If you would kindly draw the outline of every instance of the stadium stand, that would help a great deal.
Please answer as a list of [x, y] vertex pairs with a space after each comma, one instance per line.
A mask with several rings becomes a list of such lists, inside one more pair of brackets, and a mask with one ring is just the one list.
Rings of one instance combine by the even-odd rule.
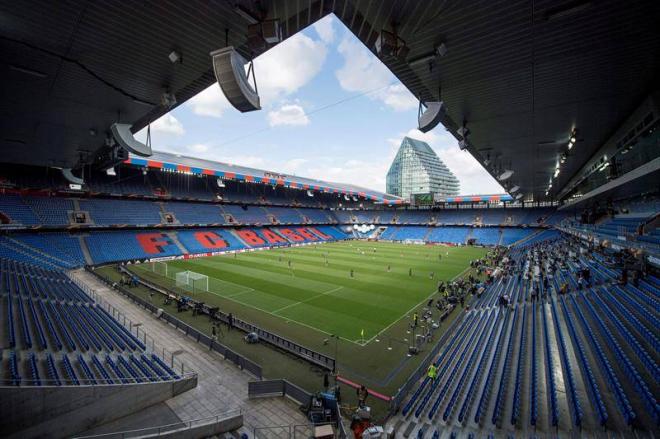
[[134, 200], [106, 199], [87, 199], [79, 201], [80, 209], [89, 213], [93, 222], [99, 225], [117, 225], [124, 224], [147, 225], [156, 225], [161, 223], [160, 206], [153, 202]]

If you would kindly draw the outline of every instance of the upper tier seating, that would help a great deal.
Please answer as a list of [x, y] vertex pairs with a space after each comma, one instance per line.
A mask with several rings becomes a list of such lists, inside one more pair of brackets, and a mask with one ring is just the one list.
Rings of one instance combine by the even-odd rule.
[[68, 212], [75, 210], [71, 199], [55, 197], [23, 197], [23, 201], [33, 210], [40, 219], [41, 224], [48, 225], [68, 225], [69, 221]]
[[79, 201], [80, 209], [88, 212], [96, 225], [117, 225], [122, 224], [155, 225], [161, 223], [160, 206], [156, 203], [150, 201], [107, 199], [87, 199]]
[[238, 224], [254, 224], [267, 225], [271, 223], [266, 214], [264, 208], [256, 206], [223, 205], [222, 208], [225, 214], [230, 214]]
[[300, 208], [302, 209], [297, 209], [300, 214], [301, 215], [309, 219], [312, 224], [317, 224], [332, 223], [338, 220], [334, 216], [332, 211], [316, 209], [304, 209]]
[[164, 211], [173, 213], [176, 219], [182, 224], [224, 224], [226, 221], [221, 208], [219, 204], [180, 202], [168, 202], [164, 204]]
[[282, 224], [303, 224], [303, 218], [296, 209], [280, 207], [269, 207], [265, 209], [269, 214], [274, 215], [277, 220]]
[[32, 225], [36, 225], [41, 224], [41, 220], [32, 209], [29, 205], [25, 203], [20, 195], [4, 194], [0, 196], [0, 212], [7, 216], [13, 224]]

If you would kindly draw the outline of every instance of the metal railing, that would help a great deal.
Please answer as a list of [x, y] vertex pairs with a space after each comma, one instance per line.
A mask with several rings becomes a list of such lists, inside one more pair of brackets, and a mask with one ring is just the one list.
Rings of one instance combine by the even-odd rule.
[[[313, 436], [313, 427], [321, 425], [333, 425], [336, 438], [343, 439], [348, 437], [346, 429], [344, 425], [339, 406], [337, 404], [337, 422], [321, 424], [304, 424], [286, 426], [262, 427], [254, 429], [254, 438], [308, 438]], [[252, 398], [278, 396], [284, 396], [289, 397], [303, 406], [308, 406], [312, 398], [311, 394], [298, 386], [283, 379], [278, 380], [256, 381], [248, 383], [248, 397]]]
[[190, 337], [199, 343], [223, 355], [225, 359], [232, 361], [235, 365], [242, 369], [247, 371], [258, 379], [262, 379], [262, 369], [260, 365], [244, 357], [218, 342], [200, 331], [180, 320], [149, 302], [134, 294], [127, 289], [107, 279], [93, 270], [87, 270], [105, 283], [127, 297], [131, 300], [154, 314], [159, 318], [164, 320]]
[[460, 314], [445, 331], [433, 348], [419, 364], [417, 368], [409, 377], [403, 385], [399, 388], [397, 392], [392, 398], [390, 402], [389, 414], [392, 415], [399, 409], [403, 401], [413, 387], [426, 372], [429, 364], [438, 354], [440, 350], [444, 345], [464, 318], [464, 314]]
[[[125, 327], [132, 334], [145, 345], [146, 350], [154, 353], [162, 358], [174, 371], [179, 371], [182, 375], [186, 373], [186, 365], [181, 361], [176, 359], [176, 354], [157, 344], [155, 340], [144, 331], [139, 324], [135, 323], [123, 313], [116, 308], [104, 299], [90, 287], [83, 282], [74, 274], [70, 274], [69, 277], [74, 283], [94, 299], [97, 305], [106, 310], [114, 319]], [[105, 279], [97, 275], [97, 277], [107, 283]], [[93, 274], [97, 274], [92, 271]]]
[[[277, 348], [282, 349], [304, 360], [329, 371], [333, 371], [335, 367], [335, 359], [331, 357], [301, 345], [286, 338], [248, 322], [234, 317], [233, 320], [233, 326], [247, 333], [253, 332], [257, 334], [261, 340]], [[168, 294], [167, 288], [164, 289], [138, 276], [138, 282], [146, 287], [162, 294]], [[228, 322], [229, 318], [228, 314], [221, 311], [215, 311], [211, 317], [224, 323]], [[120, 266], [122, 272], [133, 275], [135, 274]]]
[[117, 432], [88, 435], [79, 436], [75, 436], [75, 439], [97, 438], [110, 439], [118, 439], [158, 435], [192, 429], [198, 427], [219, 422], [228, 418], [238, 416], [243, 414], [241, 409], [235, 409], [224, 413], [209, 417], [201, 418], [153, 427]]

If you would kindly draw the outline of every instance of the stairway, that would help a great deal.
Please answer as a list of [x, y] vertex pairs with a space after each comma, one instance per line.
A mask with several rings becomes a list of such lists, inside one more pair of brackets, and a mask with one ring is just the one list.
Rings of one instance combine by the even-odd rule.
[[472, 238], [473, 230], [474, 230], [473, 228], [469, 228], [469, 230], [465, 240], [464, 244], [467, 244], [470, 239]]
[[167, 235], [172, 241], [181, 251], [184, 255], [189, 253], [188, 251], [178, 239], [178, 237], [175, 232], [166, 232]]
[[86, 264], [91, 265], [94, 263], [94, 262], [89, 251], [88, 245], [87, 244], [85, 238], [89, 234], [81, 234], [77, 236], [77, 238], [79, 240], [79, 244], [85, 259]]

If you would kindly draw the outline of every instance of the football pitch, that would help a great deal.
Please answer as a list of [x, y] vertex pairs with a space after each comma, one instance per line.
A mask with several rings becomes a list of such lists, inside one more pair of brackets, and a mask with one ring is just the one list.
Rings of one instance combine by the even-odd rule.
[[[194, 259], [168, 261], [164, 263], [146, 263], [131, 267], [137, 274], [162, 286], [185, 292], [196, 299], [225, 310], [228, 300], [236, 316], [255, 323], [253, 310], [257, 310], [273, 318], [327, 335], [336, 335], [347, 341], [360, 345], [366, 345], [437, 293], [438, 282], [454, 279], [468, 269], [470, 261], [481, 257], [488, 251], [484, 248], [413, 245], [380, 242], [346, 241], [241, 253]], [[194, 293], [190, 287], [176, 287], [176, 272], [190, 271], [208, 276], [208, 287], [196, 285]]]

